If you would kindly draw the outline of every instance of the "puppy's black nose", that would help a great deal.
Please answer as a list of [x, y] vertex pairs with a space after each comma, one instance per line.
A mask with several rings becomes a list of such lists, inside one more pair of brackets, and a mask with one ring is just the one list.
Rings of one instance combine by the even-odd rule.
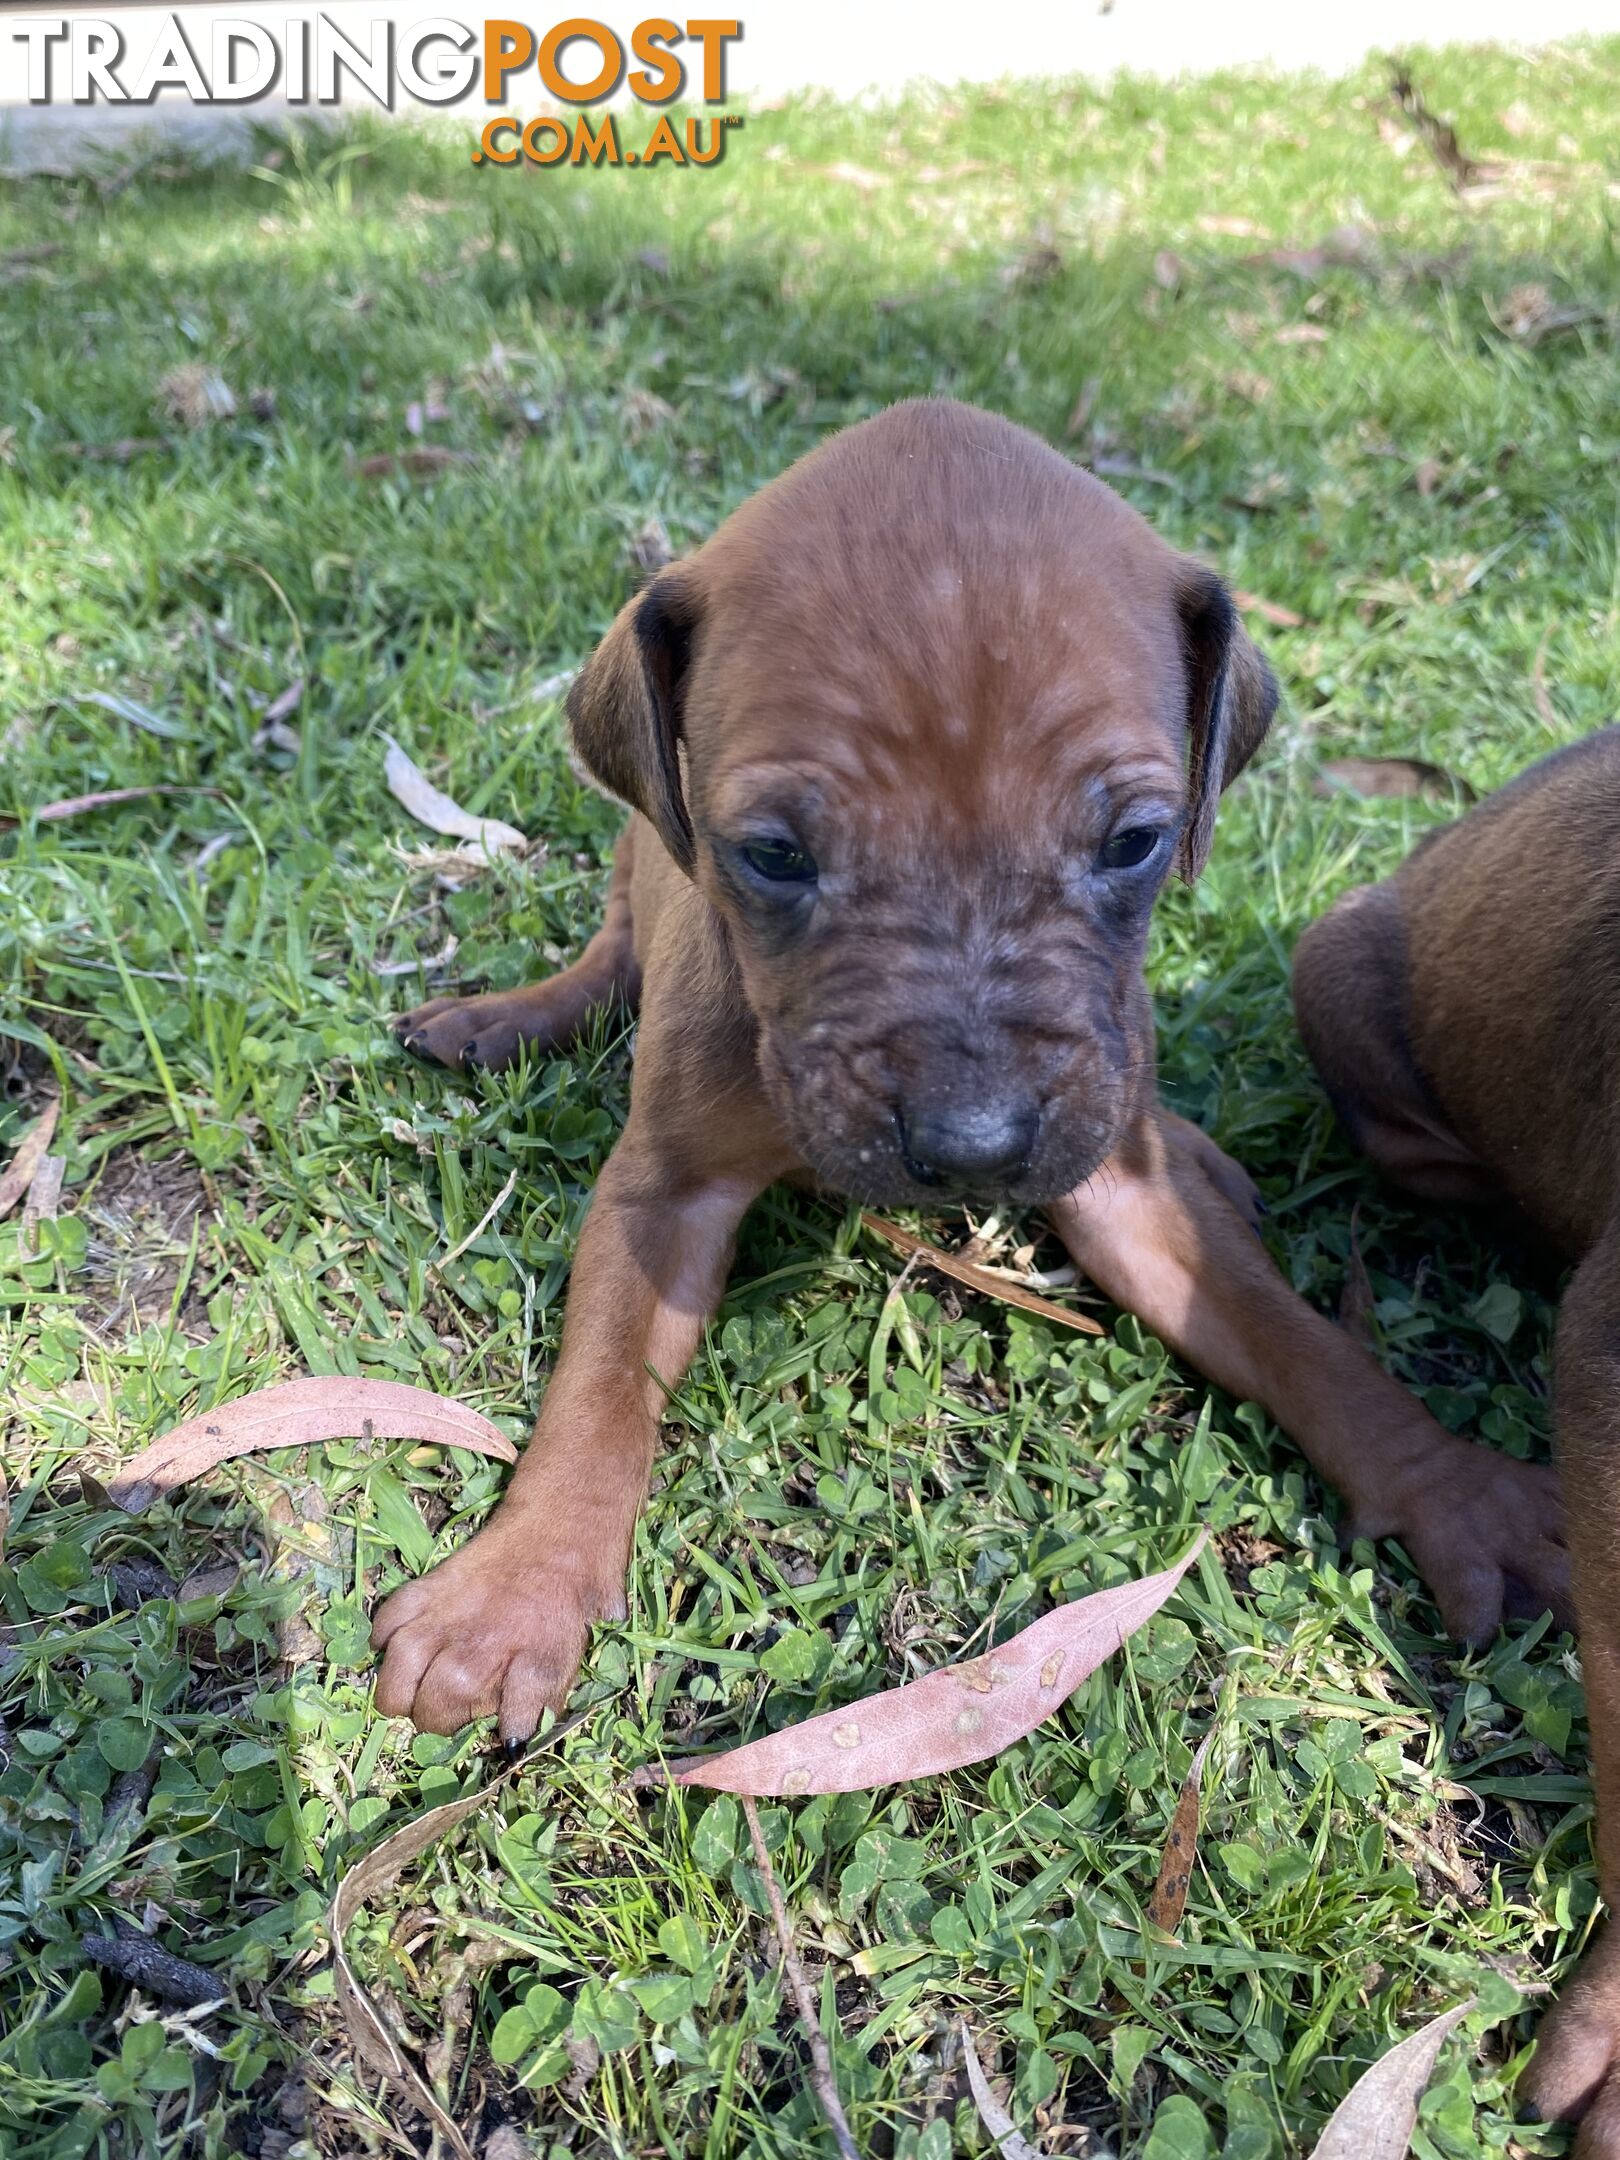
[[1035, 1140], [1039, 1117], [1033, 1105], [1014, 1099], [951, 1106], [911, 1105], [898, 1112], [902, 1151], [908, 1172], [919, 1184], [979, 1189], [1012, 1179], [1027, 1163]]

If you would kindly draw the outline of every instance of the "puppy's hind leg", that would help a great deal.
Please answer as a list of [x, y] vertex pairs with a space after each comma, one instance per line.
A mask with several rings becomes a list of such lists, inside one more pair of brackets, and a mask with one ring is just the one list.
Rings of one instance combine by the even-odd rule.
[[1592, 1773], [1596, 1800], [1595, 1842], [1599, 1885], [1611, 1916], [1544, 2024], [1521, 2088], [1522, 2097], [1548, 2118], [1580, 2118], [1576, 2160], [1620, 2160], [1620, 1919], [1620, 1707], [1620, 1219], [1617, 1215], [1577, 1269], [1561, 1304], [1555, 1348], [1553, 1396], [1557, 1455], [1565, 1491], [1577, 1496], [1568, 1517], [1582, 1672], [1587, 1693]]
[[448, 1066], [499, 1069], [512, 1062], [525, 1042], [547, 1050], [565, 1048], [596, 1008], [618, 1006], [634, 1012], [640, 996], [640, 973], [635, 954], [630, 896], [634, 825], [618, 841], [603, 922], [578, 959], [553, 977], [512, 990], [430, 1001], [395, 1020], [395, 1032], [409, 1052]]
[[1293, 996], [1300, 1034], [1349, 1137], [1388, 1178], [1421, 1198], [1444, 1203], [1473, 1203], [1498, 1197], [1499, 1184], [1447, 1123], [1412, 1055], [1409, 1039], [1410, 988], [1402, 907], [1396, 885], [1384, 884], [1352, 889], [1302, 935], [1293, 962]]

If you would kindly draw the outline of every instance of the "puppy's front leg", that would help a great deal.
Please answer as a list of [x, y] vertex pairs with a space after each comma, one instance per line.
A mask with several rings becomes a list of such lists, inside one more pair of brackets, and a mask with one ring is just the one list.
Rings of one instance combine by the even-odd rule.
[[508, 1744], [532, 1734], [545, 1707], [560, 1709], [571, 1688], [592, 1621], [624, 1614], [623, 1584], [635, 1521], [646, 1488], [665, 1396], [684, 1374], [724, 1287], [738, 1224], [751, 1201], [783, 1166], [758, 1149], [728, 1148], [721, 1163], [693, 1163], [690, 1142], [664, 1119], [633, 1109], [624, 1134], [598, 1181], [575, 1260], [560, 1354], [534, 1431], [492, 1522], [446, 1562], [390, 1596], [375, 1620], [372, 1643], [386, 1651], [375, 1698], [384, 1714], [411, 1716], [422, 1729], [451, 1734], [473, 1719], [496, 1712]]
[[1567, 1625], [1572, 1612], [1557, 1479], [1551, 1472], [1450, 1435], [1356, 1342], [1289, 1288], [1233, 1204], [1231, 1179], [1215, 1180], [1212, 1142], [1157, 1107], [1106, 1165], [1048, 1212], [1077, 1265], [1115, 1302], [1139, 1316], [1166, 1343], [1232, 1395], [1261, 1403], [1347, 1503], [1351, 1536], [1399, 1536], [1434, 1594], [1448, 1630], [1462, 1639], [1487, 1639], [1507, 1613], [1550, 1609]]

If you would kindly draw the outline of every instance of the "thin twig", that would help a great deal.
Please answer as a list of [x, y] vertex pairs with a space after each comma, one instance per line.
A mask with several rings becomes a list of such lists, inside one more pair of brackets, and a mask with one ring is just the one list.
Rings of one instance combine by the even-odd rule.
[[809, 2044], [811, 2056], [810, 2083], [831, 2128], [842, 2160], [861, 2160], [836, 2088], [831, 2057], [804, 1969], [795, 1948], [781, 1893], [766, 1848], [754, 1798], [745, 1794], [741, 1796], [757, 1865], [764, 1881], [781, 1950], [783, 1964]]
[[430, 1264], [441, 1273], [463, 1254], [478, 1240], [500, 1212], [515, 1189], [518, 1171], [514, 1168], [507, 1181], [473, 1229], [439, 1260]]

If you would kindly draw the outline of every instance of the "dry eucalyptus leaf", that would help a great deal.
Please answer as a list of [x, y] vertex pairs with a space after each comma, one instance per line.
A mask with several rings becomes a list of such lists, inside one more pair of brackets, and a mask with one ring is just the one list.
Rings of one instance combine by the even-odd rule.
[[1155, 1886], [1145, 1912], [1148, 1921], [1168, 1935], [1173, 1935], [1182, 1918], [1198, 1845], [1203, 1767], [1214, 1735], [1213, 1730], [1203, 1740], [1194, 1755], [1171, 1822]]
[[1021, 1739], [1062, 1706], [1092, 1672], [1165, 1603], [1205, 1545], [1207, 1533], [1202, 1531], [1184, 1557], [1169, 1569], [1065, 1604], [978, 1658], [938, 1668], [917, 1679], [715, 1756], [675, 1764], [665, 1773], [670, 1782], [768, 1798], [851, 1791], [941, 1774], [998, 1754]]
[[1313, 792], [1326, 797], [1343, 791], [1370, 798], [1474, 799], [1475, 791], [1464, 780], [1425, 760], [1389, 757], [1347, 757], [1323, 762], [1313, 783]]
[[1329, 2119], [1311, 2160], [1405, 2160], [1421, 2099], [1431, 2077], [1442, 2045], [1454, 2028], [1476, 2007], [1474, 1997], [1434, 2019], [1385, 2054], [1365, 2072]]
[[96, 705], [145, 732], [164, 739], [188, 740], [188, 731], [180, 724], [161, 715], [135, 699], [116, 693], [93, 691], [80, 694], [80, 701]]
[[1089, 1315], [1047, 1299], [994, 1271], [937, 1248], [886, 1218], [864, 1211], [861, 1218], [865, 1227], [909, 1257], [976, 1292], [1083, 1333], [1101, 1337], [1106, 1330]]
[[27, 1194], [41, 1162], [46, 1156], [61, 1111], [61, 1097], [54, 1089], [36, 1120], [23, 1133], [4, 1172], [0, 1174], [0, 1219], [4, 1219]]
[[1003, 2155], [1003, 2160], [1042, 2160], [1039, 2151], [1017, 2129], [1010, 2115], [996, 2098], [985, 2076], [973, 2033], [964, 2020], [960, 2028], [967, 2076], [975, 2107], [986, 2131]]
[[395, 1831], [349, 1867], [328, 1912], [326, 1924], [333, 1952], [334, 1992], [357, 2052], [376, 2070], [401, 2086], [424, 2116], [437, 2128], [458, 2160], [477, 2160], [461, 2129], [440, 2104], [417, 2066], [411, 2061], [356, 1976], [347, 1955], [345, 1937], [357, 1911], [370, 1897], [391, 1887], [407, 1866], [446, 1832], [486, 1805], [511, 1778], [528, 1768], [537, 1755], [549, 1751], [591, 1714], [588, 1710], [550, 1729], [521, 1760], [506, 1767], [476, 1792], [431, 1809]]
[[[152, 784], [97, 791], [83, 795], [51, 801], [34, 809], [32, 815], [40, 823], [61, 822], [104, 808], [153, 797], [192, 794], [220, 795], [222, 791], [214, 788], [197, 788], [174, 784]], [[0, 815], [0, 827], [15, 826], [21, 821], [15, 814]]]
[[1234, 589], [1232, 599], [1243, 612], [1257, 614], [1263, 621], [1275, 627], [1298, 628], [1304, 626], [1305, 618], [1291, 608], [1246, 591]]
[[253, 1452], [370, 1436], [465, 1448], [512, 1463], [517, 1450], [491, 1422], [476, 1411], [430, 1392], [397, 1382], [336, 1376], [300, 1378], [248, 1394], [185, 1421], [125, 1463], [107, 1489], [110, 1500], [130, 1513], [139, 1512], [156, 1497], [228, 1460]]
[[384, 769], [386, 784], [393, 795], [420, 823], [439, 833], [471, 842], [486, 859], [501, 853], [527, 849], [527, 837], [516, 828], [497, 819], [481, 818], [467, 811], [431, 783], [392, 736], [383, 737], [388, 746]]

